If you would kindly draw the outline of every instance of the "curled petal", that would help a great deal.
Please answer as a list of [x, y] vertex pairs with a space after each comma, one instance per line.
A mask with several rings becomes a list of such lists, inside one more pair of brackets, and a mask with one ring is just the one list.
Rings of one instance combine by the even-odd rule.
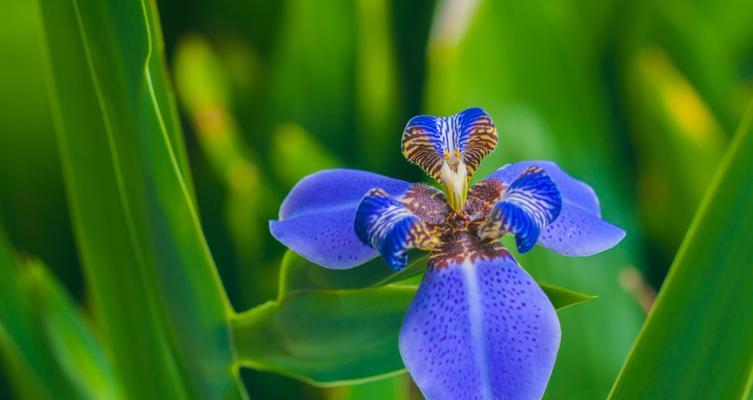
[[309, 260], [324, 267], [336, 269], [344, 269], [358, 266], [375, 257], [377, 253], [374, 249], [363, 244], [357, 237], [353, 228], [357, 208], [364, 195], [372, 188], [379, 187], [394, 196], [399, 196], [407, 192], [411, 187], [410, 183], [363, 171], [339, 169], [322, 171], [305, 177], [295, 185], [282, 204], [280, 210], [280, 220], [270, 222], [270, 231], [274, 237], [292, 250]]
[[561, 254], [571, 256], [589, 256], [610, 249], [620, 242], [625, 236], [624, 230], [602, 219], [598, 197], [590, 186], [572, 177], [561, 169], [558, 165], [550, 161], [525, 161], [504, 166], [492, 174], [489, 178], [496, 179], [507, 185], [511, 184], [520, 172], [533, 165], [543, 168], [556, 184], [562, 199], [562, 207], [558, 218], [542, 231], [538, 240], [541, 245]]
[[554, 308], [542, 290], [510, 255], [451, 263], [440, 269], [430, 266], [406, 315], [401, 329], [399, 343], [401, 356], [408, 370], [425, 397], [432, 400], [495, 399], [538, 399], [542, 397], [553, 368], [560, 340], [560, 328]]
[[527, 168], [506, 190], [501, 200], [494, 205], [480, 231], [482, 238], [489, 239], [497, 238], [508, 232], [515, 234], [518, 250], [522, 253], [530, 251], [535, 245], [542, 230], [555, 220], [560, 213], [562, 202], [557, 186], [543, 169], [533, 166]]
[[425, 172], [436, 179], [439, 179], [443, 164], [450, 159], [462, 162], [468, 176], [474, 172], [483, 158], [495, 148], [498, 139], [496, 129], [489, 115], [485, 113], [483, 109], [475, 107], [467, 109], [450, 117], [418, 116], [411, 119], [405, 128], [402, 139], [403, 154], [408, 160], [422, 168]]
[[412, 213], [400, 202], [394, 199], [383, 189], [374, 188], [362, 200], [356, 212], [354, 227], [357, 235], [361, 242], [375, 248], [382, 256], [388, 265], [395, 270], [399, 270], [407, 266], [407, 250], [411, 248], [418, 248], [427, 250], [437, 246], [439, 242], [424, 222]]
[[524, 172], [528, 168], [532, 166], [536, 166], [545, 170], [557, 186], [562, 198], [563, 202], [572, 204], [600, 218], [600, 206], [598, 198], [593, 189], [587, 184], [572, 177], [561, 169], [557, 164], [551, 161], [523, 161], [506, 165], [500, 168], [488, 177], [499, 180], [508, 186]]

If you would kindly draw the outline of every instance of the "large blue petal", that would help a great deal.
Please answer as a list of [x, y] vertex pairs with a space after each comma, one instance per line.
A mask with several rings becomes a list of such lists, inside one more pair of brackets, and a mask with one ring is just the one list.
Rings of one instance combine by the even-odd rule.
[[282, 204], [280, 210], [280, 221], [270, 221], [270, 231], [275, 238], [294, 251], [311, 261], [321, 266], [336, 269], [348, 269], [362, 264], [378, 255], [376, 251], [359, 240], [354, 231], [355, 212], [362, 198], [370, 189], [380, 187], [392, 196], [399, 197], [411, 187], [410, 183], [363, 171], [343, 169], [321, 171], [305, 177], [295, 185]]
[[553, 368], [560, 341], [560, 327], [554, 308], [547, 297], [533, 280], [510, 255], [472, 262], [453, 263], [441, 268], [429, 268], [405, 317], [400, 335], [400, 350], [404, 363], [417, 385], [428, 400], [501, 399], [541, 399]]
[[357, 209], [354, 226], [357, 237], [364, 243], [376, 249], [388, 265], [395, 270], [400, 270], [407, 265], [408, 258], [407, 251], [412, 248], [430, 249], [439, 245], [439, 241], [431, 232], [428, 226], [420, 218], [415, 215], [401, 202], [389, 196], [389, 194], [380, 188], [371, 190], [363, 199]]
[[560, 254], [571, 256], [589, 256], [610, 249], [620, 242], [625, 236], [624, 230], [601, 219], [599, 200], [592, 188], [588, 185], [572, 177], [561, 169], [558, 165], [550, 161], [523, 161], [502, 167], [489, 176], [509, 185], [530, 166], [538, 166], [544, 169], [556, 184], [562, 199], [562, 207], [558, 218], [541, 232], [538, 243]]

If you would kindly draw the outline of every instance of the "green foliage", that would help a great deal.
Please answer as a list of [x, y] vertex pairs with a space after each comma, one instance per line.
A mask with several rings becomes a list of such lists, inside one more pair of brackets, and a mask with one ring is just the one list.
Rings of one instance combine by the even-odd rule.
[[120, 390], [112, 375], [112, 370], [99, 339], [94, 335], [88, 316], [82, 312], [57, 281], [39, 261], [33, 260], [21, 261], [15, 256], [0, 229], [0, 315], [0, 349], [9, 371], [13, 372], [12, 378], [14, 389], [20, 398], [52, 399], [58, 396], [77, 398], [120, 398]]
[[386, 266], [383, 260], [378, 257], [355, 269], [337, 270], [324, 269], [309, 261], [292, 251], [288, 250], [283, 257], [280, 274], [280, 284], [278, 295], [280, 296], [292, 291], [310, 289], [353, 289], [375, 287], [402, 281], [422, 273], [426, 267], [427, 256], [418, 256], [411, 253], [409, 258], [410, 262], [402, 271], [395, 271]]
[[126, 4], [104, 3], [80, 3], [74, 0], [63, 2], [41, 2], [40, 24], [44, 25], [51, 98], [74, 225], [93, 307], [113, 356], [114, 369], [127, 397], [208, 397], [212, 398], [241, 397], [243, 393], [230, 366], [233, 357], [227, 327], [230, 309], [200, 227], [182, 139], [161, 56], [161, 39], [153, 4], [145, 1]]
[[385, 287], [355, 290], [333, 290], [299, 291], [286, 294], [280, 299], [255, 308], [239, 315], [233, 322], [233, 336], [241, 365], [285, 374], [319, 385], [334, 385], [360, 382], [402, 371], [403, 367], [397, 347], [398, 334], [403, 315], [415, 292], [415, 287], [385, 286]]
[[[357, 268], [345, 270], [335, 270], [325, 269], [309, 261], [289, 249], [282, 260], [278, 299], [282, 299], [291, 292], [306, 290], [323, 290], [372, 288], [392, 284], [411, 286], [416, 285], [411, 278], [423, 273], [426, 268], [427, 255], [416, 255], [406, 268], [399, 271], [395, 271], [387, 267], [382, 258], [376, 258]], [[596, 297], [544, 283], [539, 284], [557, 310], [594, 299]]]
[[[9, 0], [0, 34], [0, 69], [0, 216], [4, 225], [0, 243], [0, 398], [245, 398], [296, 398], [336, 400], [421, 398], [398, 358], [397, 337], [402, 318], [426, 266], [426, 258], [414, 253], [407, 269], [395, 273], [377, 259], [353, 270], [325, 270], [286, 250], [269, 236], [267, 226], [288, 190], [304, 175], [326, 168], [364, 168], [412, 181], [424, 177], [400, 157], [399, 135], [408, 117], [420, 113], [451, 114], [466, 106], [482, 106], [493, 116], [500, 133], [500, 146], [482, 165], [477, 177], [519, 159], [552, 159], [597, 190], [605, 217], [629, 231], [624, 244], [591, 258], [566, 258], [541, 249], [515, 258], [538, 280], [578, 290], [539, 283], [558, 310], [594, 299], [577, 291], [598, 294], [597, 301], [559, 313], [564, 336], [546, 399], [602, 399], [612, 386], [611, 398], [748, 398], [753, 377], [751, 256], [753, 140], [750, 110], [732, 141], [733, 130], [753, 94], [751, 56], [753, 3], [744, 0], [640, 2], [595, 1], [538, 3], [506, 1], [291, 0], [267, 2], [148, 0]], [[648, 308], [671, 263], [672, 269], [632, 352], [628, 353]], [[170, 61], [179, 101], [174, 100], [165, 61]], [[184, 128], [174, 103], [182, 105]]]
[[[376, 379], [404, 371], [398, 348], [398, 336], [403, 317], [417, 289], [416, 285], [391, 284], [423, 272], [426, 266], [426, 257], [420, 257], [401, 272], [392, 272], [380, 258], [356, 269], [340, 271], [325, 270], [289, 250], [283, 260], [278, 299], [238, 315], [233, 322], [233, 336], [241, 365], [282, 373], [319, 385], [332, 385], [353, 384]], [[542, 288], [557, 309], [588, 301], [594, 297], [542, 283]]]
[[611, 394], [609, 399], [660, 398], [745, 398], [750, 390], [753, 367], [753, 320], [749, 309], [753, 303], [753, 254], [749, 234], [753, 229], [753, 187], [750, 183], [750, 172], [753, 168], [753, 107], [752, 103], [727, 154], [692, 224], [654, 306]]

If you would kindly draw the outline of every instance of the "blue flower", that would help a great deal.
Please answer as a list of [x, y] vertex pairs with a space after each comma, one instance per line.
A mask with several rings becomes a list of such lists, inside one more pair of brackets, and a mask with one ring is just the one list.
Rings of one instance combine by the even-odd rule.
[[367, 172], [346, 169], [322, 171], [304, 178], [294, 187], [281, 206], [279, 220], [269, 222], [273, 237], [314, 263], [333, 270], [357, 267], [380, 254], [389, 266], [397, 271], [407, 266], [407, 249], [416, 248], [430, 252], [426, 273], [404, 319], [399, 338], [400, 352], [406, 367], [427, 399], [539, 399], [543, 394], [554, 365], [560, 339], [560, 326], [552, 304], [530, 275], [522, 269], [498, 239], [507, 233], [514, 235], [519, 252], [529, 252], [537, 243], [566, 256], [588, 256], [614, 247], [625, 235], [623, 230], [601, 219], [599, 202], [593, 190], [548, 161], [527, 161], [506, 165], [471, 187], [470, 178], [483, 158], [493, 150], [498, 140], [496, 129], [489, 115], [479, 108], [471, 108], [449, 117], [419, 116], [409, 120], [402, 137], [403, 155], [440, 183], [442, 190], [423, 184], [413, 184]]

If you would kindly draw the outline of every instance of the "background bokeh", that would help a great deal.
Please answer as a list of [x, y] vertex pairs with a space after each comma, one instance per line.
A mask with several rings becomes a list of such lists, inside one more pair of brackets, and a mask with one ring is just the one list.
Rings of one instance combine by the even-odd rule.
[[[424, 176], [401, 157], [399, 142], [403, 126], [411, 116], [423, 113], [449, 115], [469, 106], [481, 106], [492, 116], [499, 129], [500, 144], [476, 174], [482, 176], [504, 164], [524, 159], [553, 159], [573, 175], [591, 184], [600, 196], [604, 217], [627, 229], [627, 239], [614, 250], [588, 259], [569, 259], [540, 249], [519, 259], [537, 280], [600, 296], [596, 301], [560, 312], [564, 338], [547, 397], [553, 399], [604, 399], [621, 367], [702, 196], [753, 92], [753, 2], [737, 0], [651, 1], [333, 0], [314, 1], [158, 0], [168, 67], [177, 97], [203, 228], [231, 301], [239, 311], [275, 297], [279, 264], [285, 249], [268, 234], [267, 223], [290, 188], [305, 174], [331, 167], [360, 168], [408, 180], [424, 180]], [[0, 221], [14, 249], [42, 260], [76, 300], [86, 309], [87, 297], [71, 227], [42, 64], [39, 23], [33, 2], [10, 0], [3, 3], [5, 17], [0, 32]], [[322, 389], [273, 374], [244, 370], [243, 376], [252, 399], [414, 399], [420, 396], [406, 375], [355, 386]], [[7, 368], [0, 376], [0, 399], [9, 396]]]

